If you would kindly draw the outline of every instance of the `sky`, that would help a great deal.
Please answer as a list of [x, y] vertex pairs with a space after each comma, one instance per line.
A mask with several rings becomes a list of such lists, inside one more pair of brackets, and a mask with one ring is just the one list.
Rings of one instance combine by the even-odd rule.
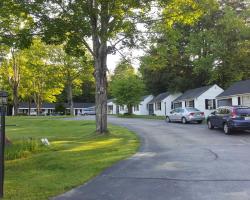
[[[132, 64], [135, 69], [138, 69], [140, 65], [139, 59], [138, 58], [144, 54], [144, 51], [142, 49], [138, 49], [128, 50], [128, 49], [123, 52], [123, 55], [126, 56], [127, 56], [129, 53], [132, 58]], [[115, 55], [109, 54], [107, 60], [107, 66], [109, 70], [109, 71], [111, 74], [114, 70], [116, 66], [123, 57], [120, 53], [116, 52], [116, 54]]]

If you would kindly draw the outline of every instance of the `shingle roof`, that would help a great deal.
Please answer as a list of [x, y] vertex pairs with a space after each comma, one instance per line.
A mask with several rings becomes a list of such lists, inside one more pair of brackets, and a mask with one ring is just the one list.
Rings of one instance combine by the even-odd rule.
[[[54, 109], [55, 108], [55, 104], [53, 103], [43, 103], [41, 107], [41, 108]], [[23, 102], [19, 103], [19, 108], [28, 108], [29, 106], [28, 102]], [[35, 103], [31, 103], [30, 107], [32, 108], [36, 108], [36, 104]]]
[[166, 92], [162, 93], [158, 95], [149, 102], [148, 104], [151, 104], [156, 102], [160, 102], [164, 99], [170, 95], [170, 93], [169, 92]]
[[146, 95], [141, 97], [141, 101], [143, 101], [148, 97], [152, 95]]
[[[80, 103], [74, 102], [74, 108], [87, 108], [95, 106], [95, 104], [93, 103]], [[41, 107], [41, 109], [54, 109], [57, 104], [58, 106], [58, 103], [43, 103]], [[19, 108], [28, 108], [29, 106], [29, 104], [26, 102], [22, 102], [19, 104]], [[35, 103], [31, 103], [30, 107], [31, 106], [32, 109], [36, 109], [36, 105]], [[64, 103], [63, 106], [66, 106], [64, 107], [69, 108], [68, 103]]]
[[212, 87], [211, 84], [210, 86], [206, 86], [198, 88], [187, 90], [186, 92], [176, 99], [173, 101], [179, 101], [187, 99], [190, 99], [198, 97], [206, 91]]
[[227, 89], [219, 95], [216, 97], [221, 97], [230, 96], [238, 94], [250, 93], [250, 79], [246, 80], [237, 82], [232, 85]]
[[[75, 102], [73, 104], [75, 109], [76, 108], [85, 108], [92, 107], [96, 104], [92, 103], [83, 103]], [[66, 106], [67, 107], [69, 107], [67, 103]]]

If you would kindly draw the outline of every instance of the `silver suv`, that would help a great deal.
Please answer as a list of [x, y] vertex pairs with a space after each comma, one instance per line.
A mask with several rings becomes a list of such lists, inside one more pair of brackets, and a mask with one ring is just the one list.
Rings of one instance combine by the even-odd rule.
[[202, 122], [205, 118], [204, 112], [202, 112], [199, 110], [195, 108], [191, 107], [188, 107], [184, 108], [177, 108], [171, 111], [169, 115], [166, 116], [166, 121], [169, 122], [183, 122], [181, 123], [186, 124], [188, 122], [195, 122], [202, 123]]

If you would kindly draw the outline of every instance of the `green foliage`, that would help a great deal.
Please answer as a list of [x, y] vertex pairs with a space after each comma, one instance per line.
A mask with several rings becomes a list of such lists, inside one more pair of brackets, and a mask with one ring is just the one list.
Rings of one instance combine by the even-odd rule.
[[114, 71], [114, 73], [113, 77], [116, 78], [122, 78], [124, 75], [133, 74], [135, 73], [133, 66], [132, 66], [130, 61], [126, 60], [122, 60], [116, 67]]
[[32, 40], [32, 32], [34, 27], [34, 23], [32, 17], [28, 15], [24, 7], [23, 7], [18, 3], [17, 3], [12, 0], [5, 0], [0, 2], [0, 43], [1, 45], [5, 45], [11, 48], [18, 49], [22, 49], [26, 48], [31, 44]]
[[55, 112], [58, 113], [63, 114], [64, 115], [66, 110], [65, 106], [62, 104], [57, 104], [55, 107]]
[[[153, 29], [160, 33], [155, 37], [150, 38], [153, 44], [147, 54], [141, 58], [141, 62], [140, 71], [147, 88], [150, 93], [157, 94], [166, 90], [173, 91], [184, 91], [188, 89], [216, 83], [225, 88], [235, 81], [250, 78], [250, 71], [249, 60], [250, 54], [249, 49], [250, 33], [250, 29], [245, 20], [250, 18], [246, 8], [240, 3], [237, 5], [227, 1], [219, 2], [212, 0], [199, 1], [199, 7], [203, 9], [203, 14], [193, 20], [193, 23], [187, 23], [181, 20], [175, 20], [172, 26], [166, 26], [162, 23], [154, 24]], [[185, 3], [192, 2], [188, 0]]]
[[120, 105], [127, 105], [129, 110], [129, 114], [133, 112], [131, 110], [133, 105], [137, 105], [141, 100], [141, 97], [144, 93], [144, 85], [141, 79], [135, 74], [132, 66], [126, 63], [123, 62], [118, 65], [118, 69], [115, 70], [115, 74], [112, 78], [111, 85], [110, 87], [112, 96], [116, 99], [116, 102]]

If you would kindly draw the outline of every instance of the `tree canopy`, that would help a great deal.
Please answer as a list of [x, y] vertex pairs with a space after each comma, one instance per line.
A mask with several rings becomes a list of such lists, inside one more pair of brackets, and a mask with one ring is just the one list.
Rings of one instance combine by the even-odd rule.
[[118, 105], [127, 105], [129, 115], [130, 114], [132, 114], [132, 107], [139, 104], [141, 100], [141, 98], [144, 94], [144, 86], [143, 82], [138, 75], [135, 74], [134, 69], [132, 65], [126, 61], [121, 61], [117, 66], [116, 68], [110, 84], [111, 90], [112, 97], [113, 96], [116, 100], [115, 100]]

